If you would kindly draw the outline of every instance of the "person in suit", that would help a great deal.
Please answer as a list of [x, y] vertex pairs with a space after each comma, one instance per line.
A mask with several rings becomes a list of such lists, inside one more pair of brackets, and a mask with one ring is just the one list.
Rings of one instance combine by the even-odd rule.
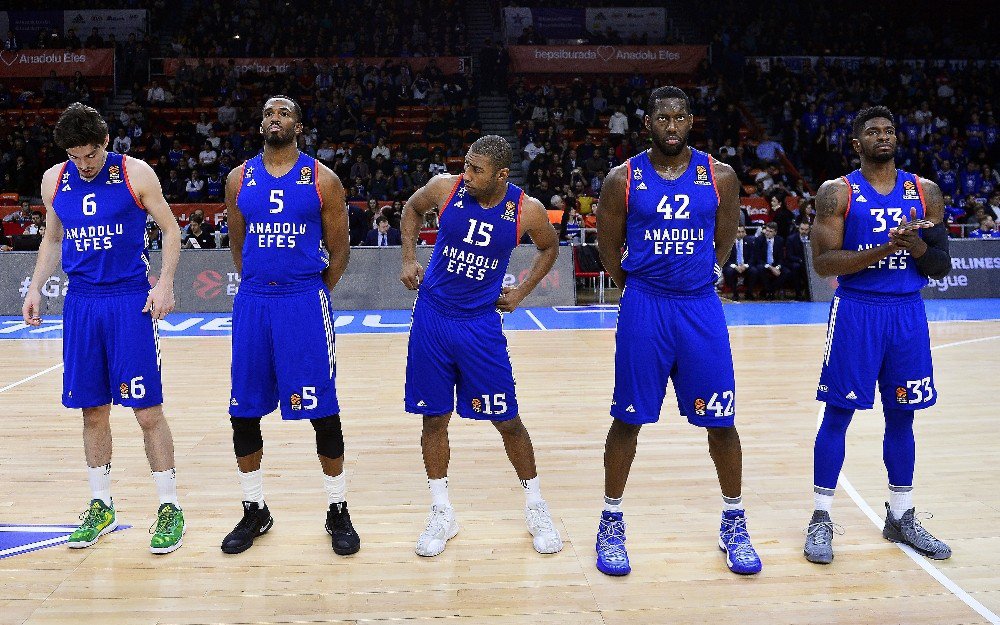
[[372, 229], [367, 235], [365, 242], [365, 246], [400, 246], [402, 243], [400, 231], [389, 226], [388, 218], [384, 216], [379, 216], [376, 221], [376, 228]]
[[763, 234], [756, 237], [756, 266], [760, 274], [764, 299], [774, 299], [777, 289], [782, 287], [788, 278], [788, 270], [785, 263], [785, 240], [777, 235], [777, 224], [773, 221], [766, 224], [763, 229]]
[[747, 300], [754, 300], [754, 288], [760, 281], [760, 271], [757, 267], [757, 248], [753, 237], [747, 237], [746, 229], [743, 225], [737, 227], [737, 236], [731, 252], [722, 270], [725, 283], [733, 295], [733, 301], [739, 301], [738, 280], [741, 275], [744, 280], [744, 293]]
[[806, 271], [804, 243], [809, 242], [810, 225], [808, 221], [802, 221], [797, 228], [788, 238], [786, 245], [786, 262], [789, 274], [789, 281], [796, 292], [794, 297], [798, 300], [807, 299], [803, 296], [808, 294], [808, 285]]

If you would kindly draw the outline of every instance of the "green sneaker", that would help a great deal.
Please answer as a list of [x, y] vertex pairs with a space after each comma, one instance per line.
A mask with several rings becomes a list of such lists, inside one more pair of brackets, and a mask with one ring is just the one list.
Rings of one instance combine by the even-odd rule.
[[158, 508], [156, 521], [150, 528], [151, 537], [150, 549], [153, 554], [164, 554], [172, 552], [181, 547], [183, 535], [185, 531], [185, 523], [182, 510], [169, 503], [164, 503]]
[[108, 506], [100, 499], [93, 499], [88, 508], [79, 517], [83, 522], [80, 527], [71, 534], [67, 543], [68, 547], [77, 549], [89, 547], [97, 542], [99, 537], [116, 529], [118, 524], [113, 506]]

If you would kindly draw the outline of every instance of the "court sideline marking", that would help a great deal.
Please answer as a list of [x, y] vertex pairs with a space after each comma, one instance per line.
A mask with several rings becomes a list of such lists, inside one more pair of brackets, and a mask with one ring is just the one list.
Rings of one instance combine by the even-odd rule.
[[0, 388], [0, 393], [4, 392], [42, 376], [47, 374], [63, 366], [62, 362], [59, 363], [23, 379]]
[[[915, 551], [910, 547], [901, 543], [893, 543], [932, 577], [953, 594], [993, 625], [1000, 625], [1000, 617], [982, 604], [935, 566], [926, 558]], [[841, 471], [838, 482], [851, 499], [858, 507], [873, 523], [878, 529], [882, 529], [884, 522], [861, 496], [848, 479], [845, 473]], [[939, 349], [999, 339], [1000, 335], [965, 340], [933, 346], [931, 350]], [[822, 421], [825, 407], [824, 402], [819, 409], [817, 420], [817, 431]]]

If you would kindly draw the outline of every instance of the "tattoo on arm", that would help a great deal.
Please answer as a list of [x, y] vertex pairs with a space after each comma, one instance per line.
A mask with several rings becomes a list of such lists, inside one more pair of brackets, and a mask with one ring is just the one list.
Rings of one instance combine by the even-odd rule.
[[824, 217], [831, 217], [837, 214], [837, 195], [836, 188], [831, 184], [825, 184], [820, 189], [817, 194], [815, 201], [817, 215]]

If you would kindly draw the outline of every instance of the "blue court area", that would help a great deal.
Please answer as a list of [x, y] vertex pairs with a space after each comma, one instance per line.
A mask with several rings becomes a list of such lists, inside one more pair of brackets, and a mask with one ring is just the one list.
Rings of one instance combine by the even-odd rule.
[[[520, 309], [504, 316], [504, 330], [565, 330], [614, 329], [617, 321], [617, 305], [603, 305]], [[793, 302], [772, 303], [751, 302], [724, 305], [728, 326], [826, 324], [829, 308], [829, 303]], [[408, 333], [411, 310], [361, 310], [337, 312], [334, 323], [338, 334]], [[224, 313], [174, 313], [159, 324], [160, 337], [230, 336], [232, 331], [231, 315]], [[1000, 298], [958, 300], [929, 300], [925, 302], [928, 318], [931, 322], [1000, 320]], [[60, 317], [44, 318], [41, 327], [33, 328], [23, 323], [19, 317], [0, 316], [0, 339], [54, 339], [62, 337], [62, 321]]]
[[[0, 524], [0, 559], [66, 543], [71, 533], [76, 529], [78, 525], [59, 525], [55, 526], [39, 525], [16, 525]], [[120, 531], [132, 527], [125, 525], [121, 525], [113, 531]]]

